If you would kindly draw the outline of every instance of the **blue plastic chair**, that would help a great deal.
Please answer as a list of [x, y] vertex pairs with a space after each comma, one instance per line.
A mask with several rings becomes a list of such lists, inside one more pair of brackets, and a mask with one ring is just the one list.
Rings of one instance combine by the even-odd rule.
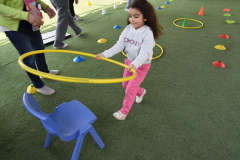
[[26, 108], [29, 112], [35, 116], [40, 119], [44, 127], [48, 132], [47, 138], [45, 143], [44, 148], [48, 147], [50, 143], [52, 135], [58, 136], [64, 141], [69, 141], [75, 139], [77, 139], [71, 160], [77, 160], [79, 156], [85, 135], [89, 132], [102, 150], [105, 146], [105, 145], [93, 127], [92, 124], [97, 118], [88, 108], [78, 101], [74, 100], [68, 103], [64, 102], [57, 107], [53, 113], [47, 114], [41, 110], [39, 105], [35, 99], [28, 93], [24, 93], [23, 98], [23, 102]]

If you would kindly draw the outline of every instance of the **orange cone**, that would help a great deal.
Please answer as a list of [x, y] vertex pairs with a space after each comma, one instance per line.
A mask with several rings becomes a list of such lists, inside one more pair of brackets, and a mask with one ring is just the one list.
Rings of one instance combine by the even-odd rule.
[[199, 15], [203, 15], [203, 8], [202, 6], [198, 14]]
[[229, 11], [231, 10], [227, 8], [222, 11]]

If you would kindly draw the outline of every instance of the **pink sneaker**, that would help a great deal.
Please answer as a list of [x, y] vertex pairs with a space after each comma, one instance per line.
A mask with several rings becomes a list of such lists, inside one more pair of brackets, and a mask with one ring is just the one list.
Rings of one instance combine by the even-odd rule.
[[124, 115], [120, 110], [116, 112], [112, 115], [117, 119], [120, 120], [125, 120], [125, 119], [127, 115]]

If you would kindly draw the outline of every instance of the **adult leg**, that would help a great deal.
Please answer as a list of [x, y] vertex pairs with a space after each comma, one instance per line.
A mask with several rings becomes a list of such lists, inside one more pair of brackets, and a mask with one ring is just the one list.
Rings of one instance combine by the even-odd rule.
[[[20, 56], [28, 52], [33, 51], [33, 48], [29, 37], [28, 36], [28, 35], [18, 32], [14, 31], [9, 31], [5, 32], [6, 35], [12, 43], [17, 50]], [[35, 87], [36, 88], [41, 88], [45, 85], [44, 84], [40, 78], [39, 76], [32, 74], [28, 72], [27, 73], [30, 79]], [[26, 57], [23, 61], [23, 63], [29, 67], [35, 69], [37, 69], [35, 63], [35, 58], [36, 57], [32, 56], [34, 55]]]
[[[33, 50], [43, 50], [45, 49], [42, 38], [40, 31], [38, 30], [39, 31], [35, 31], [33, 34], [29, 35], [31, 44], [32, 44], [33, 48]], [[42, 54], [36, 54], [34, 55], [35, 57], [36, 62], [38, 70], [44, 72], [49, 73], [48, 66], [47, 66], [44, 53], [40, 53]]]
[[126, 7], [126, 9], [129, 9], [129, 6], [132, 2], [132, 0], [128, 0]]
[[57, 10], [58, 16], [57, 24], [56, 29], [56, 34], [55, 41], [53, 46], [56, 47], [60, 48], [64, 46], [63, 40], [65, 39], [65, 35], [67, 31], [68, 25], [68, 20], [70, 16], [70, 14], [68, 10], [69, 6], [68, 0], [50, 0], [50, 1], [55, 9]]
[[71, 14], [72, 17], [76, 16], [75, 15], [74, 7], [73, 3], [74, 5], [74, 0], [69, 0], [69, 10]]
[[82, 31], [82, 28], [78, 26], [71, 16], [69, 12], [68, 15], [69, 15], [68, 18], [69, 16], [68, 20], [68, 24], [72, 29], [75, 33], [75, 35], [79, 36]]

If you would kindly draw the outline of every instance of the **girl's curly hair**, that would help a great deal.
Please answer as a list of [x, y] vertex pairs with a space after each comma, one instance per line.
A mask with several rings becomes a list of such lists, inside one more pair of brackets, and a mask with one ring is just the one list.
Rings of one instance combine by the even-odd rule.
[[[147, 21], [145, 21], [145, 25], [149, 26], [151, 29], [153, 33], [154, 37], [154, 39], [156, 39], [160, 36], [163, 35], [162, 31], [163, 29], [161, 25], [159, 23], [154, 9], [152, 5], [146, 0], [135, 0], [130, 4], [129, 8], [134, 8], [140, 11], [143, 15], [144, 19], [147, 19]], [[129, 19], [127, 19], [127, 24], [130, 24]]]

